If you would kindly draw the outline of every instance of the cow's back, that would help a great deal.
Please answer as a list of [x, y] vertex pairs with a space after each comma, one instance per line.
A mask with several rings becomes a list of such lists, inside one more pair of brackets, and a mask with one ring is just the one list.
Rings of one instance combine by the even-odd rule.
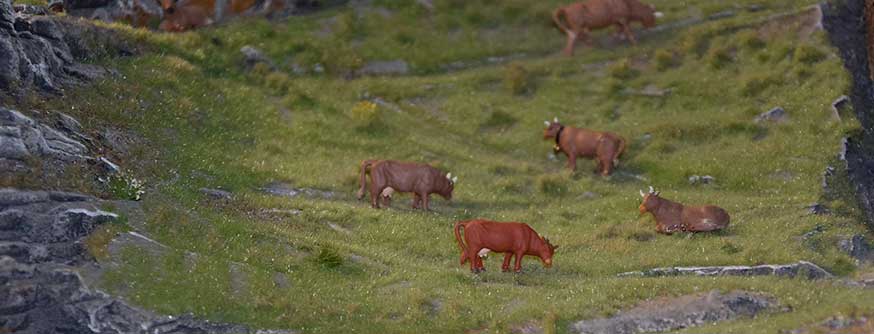
[[582, 22], [587, 27], [591, 29], [596, 29], [606, 27], [615, 24], [621, 20], [626, 19], [630, 13], [629, 5], [623, 0], [588, 0], [583, 3], [584, 9], [580, 15]]
[[433, 177], [433, 167], [424, 164], [405, 162], [390, 160], [384, 160], [375, 164], [371, 169], [371, 175], [375, 173], [384, 180], [387, 186], [390, 186], [397, 191], [404, 192], [412, 192], [417, 182], [421, 182], [427, 178]]

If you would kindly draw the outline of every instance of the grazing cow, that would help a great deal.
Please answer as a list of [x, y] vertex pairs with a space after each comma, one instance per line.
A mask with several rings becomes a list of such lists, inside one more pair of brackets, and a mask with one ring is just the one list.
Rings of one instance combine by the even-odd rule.
[[284, 7], [283, 1], [276, 0], [160, 0], [164, 13], [164, 18], [159, 27], [162, 31], [179, 32], [201, 27], [231, 16], [259, 13], [271, 13], [280, 10]]
[[[430, 194], [436, 193], [447, 200], [451, 200], [457, 177], [452, 177], [450, 172], [444, 175], [442, 171], [425, 164], [395, 161], [391, 160], [366, 160], [361, 163], [360, 172], [360, 186], [357, 196], [359, 200], [365, 196], [366, 176], [369, 168], [371, 182], [370, 186], [371, 202], [373, 208], [379, 208], [378, 197], [390, 197], [393, 192], [412, 192], [414, 196], [412, 207], [417, 208], [421, 207], [425, 210], [429, 210]], [[386, 192], [389, 188], [393, 189]]]
[[573, 55], [576, 40], [583, 39], [587, 44], [591, 44], [589, 36], [589, 31], [616, 25], [618, 31], [624, 35], [633, 44], [637, 44], [630, 27], [630, 22], [639, 21], [646, 27], [651, 27], [655, 25], [655, 18], [663, 16], [661, 12], [656, 12], [654, 6], [641, 3], [637, 0], [587, 0], [587, 1], [575, 3], [556, 9], [553, 14], [553, 20], [556, 25], [567, 37], [566, 46], [563, 53], [568, 56]]
[[618, 135], [610, 132], [602, 132], [563, 126], [560, 122], [555, 117], [553, 122], [545, 121], [544, 140], [555, 138], [554, 153], [563, 152], [567, 157], [570, 170], [576, 170], [576, 161], [577, 157], [592, 158], [598, 161], [596, 172], [608, 177], [618, 165], [620, 155], [625, 151], [626, 145], [625, 139]]
[[643, 198], [643, 201], [639, 207], [640, 214], [651, 212], [657, 223], [656, 231], [665, 234], [671, 234], [674, 232], [706, 232], [724, 229], [730, 223], [730, 216], [725, 210], [719, 207], [711, 205], [693, 207], [680, 204], [660, 197], [660, 193], [650, 187], [650, 192], [645, 194], [641, 189], [640, 194]]
[[[549, 240], [541, 237], [527, 224], [515, 222], [504, 223], [480, 219], [460, 221], [455, 224], [454, 231], [456, 240], [461, 250], [461, 257], [460, 264], [470, 261], [471, 272], [478, 273], [485, 270], [481, 258], [490, 251], [505, 253], [501, 271], [508, 272], [511, 258], [515, 256], [514, 272], [521, 272], [521, 265], [522, 257], [526, 255], [539, 256], [545, 268], [550, 268], [552, 264], [552, 258], [558, 246], [551, 245]], [[464, 234], [462, 239], [462, 229]]]

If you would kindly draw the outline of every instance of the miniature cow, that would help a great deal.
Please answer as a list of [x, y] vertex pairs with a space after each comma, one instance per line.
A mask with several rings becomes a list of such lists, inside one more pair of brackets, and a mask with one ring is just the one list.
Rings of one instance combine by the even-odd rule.
[[597, 172], [604, 176], [609, 176], [618, 165], [620, 155], [625, 151], [626, 145], [625, 139], [616, 134], [609, 132], [603, 132], [563, 126], [560, 122], [555, 117], [553, 122], [545, 121], [544, 140], [554, 138], [555, 144], [554, 149], [555, 153], [563, 152], [567, 157], [570, 170], [576, 170], [576, 161], [577, 157], [594, 158], [597, 162]]
[[284, 2], [280, 0], [160, 0], [161, 6], [164, 12], [164, 18], [159, 27], [163, 31], [180, 32], [212, 24], [215, 21], [220, 21], [227, 17], [260, 13], [269, 14], [281, 10], [284, 6]]
[[471, 272], [478, 273], [485, 270], [482, 259], [489, 251], [505, 253], [501, 271], [508, 272], [511, 258], [515, 256], [514, 272], [521, 272], [521, 265], [522, 257], [526, 255], [539, 256], [545, 268], [550, 268], [555, 250], [559, 247], [551, 244], [548, 239], [542, 238], [527, 224], [515, 222], [508, 222], [504, 223], [480, 219], [460, 221], [455, 224], [454, 231], [456, 240], [461, 250], [461, 257], [460, 264], [470, 261]]
[[567, 40], [563, 53], [568, 56], [573, 55], [576, 40], [583, 39], [587, 44], [591, 44], [588, 33], [592, 30], [613, 26], [635, 45], [636, 41], [630, 28], [631, 21], [639, 21], [646, 27], [651, 27], [655, 25], [655, 19], [662, 16], [661, 12], [656, 12], [654, 6], [641, 3], [637, 0], [590, 0], [582, 2], [575, 3], [556, 9], [553, 14], [553, 21], [560, 30], [566, 34]]
[[[421, 207], [425, 210], [429, 210], [430, 194], [436, 193], [447, 200], [451, 200], [457, 177], [452, 177], [450, 172], [444, 175], [442, 171], [425, 164], [395, 161], [391, 160], [366, 160], [361, 163], [360, 172], [360, 186], [357, 196], [359, 200], [364, 197], [366, 185], [366, 175], [369, 169], [371, 182], [370, 186], [371, 202], [373, 208], [379, 208], [379, 197], [391, 197], [392, 192], [412, 192], [414, 196], [412, 207], [417, 208]], [[388, 188], [393, 189], [386, 192]]]
[[643, 198], [643, 201], [639, 207], [640, 214], [652, 213], [657, 223], [656, 231], [665, 234], [671, 234], [675, 232], [706, 232], [724, 229], [730, 223], [730, 216], [725, 210], [719, 207], [711, 205], [693, 207], [680, 204], [660, 197], [660, 193], [650, 187], [650, 191], [645, 194], [641, 189], [640, 194]]

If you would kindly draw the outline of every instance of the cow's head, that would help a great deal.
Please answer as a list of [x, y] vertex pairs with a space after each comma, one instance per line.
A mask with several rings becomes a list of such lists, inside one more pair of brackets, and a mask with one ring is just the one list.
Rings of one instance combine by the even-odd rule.
[[649, 4], [651, 5], [645, 5], [643, 9], [639, 10], [642, 11], [635, 16], [640, 17], [642, 25], [647, 28], [650, 28], [656, 25], [656, 19], [663, 17], [663, 13], [656, 11], [656, 6]]
[[445, 175], [446, 186], [441, 190], [437, 193], [447, 200], [452, 200], [452, 193], [454, 189], [454, 186], [457, 181], [458, 177], [456, 176], [452, 177], [451, 172]]
[[640, 194], [643, 198], [642, 202], [639, 207], [639, 210], [641, 214], [648, 212], [653, 212], [661, 205], [661, 201], [659, 196], [660, 192], [654, 190], [652, 186], [649, 187], [649, 192], [645, 193], [640, 189]]
[[544, 130], [544, 140], [552, 138], [555, 138], [562, 127], [557, 117], [556, 116], [552, 122], [544, 121], [546, 127]]
[[538, 255], [541, 259], [544, 267], [549, 268], [552, 266], [552, 259], [556, 249], [560, 246], [556, 245], [552, 245], [547, 238], [542, 238], [545, 247], [540, 250], [540, 254]]

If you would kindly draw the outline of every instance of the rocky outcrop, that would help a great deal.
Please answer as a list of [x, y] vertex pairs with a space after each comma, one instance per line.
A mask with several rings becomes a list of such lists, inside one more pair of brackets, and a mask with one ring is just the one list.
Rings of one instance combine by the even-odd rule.
[[773, 276], [793, 278], [798, 276], [812, 280], [830, 278], [834, 276], [822, 268], [812, 263], [804, 261], [800, 261], [796, 263], [784, 265], [733, 266], [688, 267], [676, 267], [656, 268], [642, 271], [628, 272], [619, 274], [620, 277], [638, 276], [647, 277], [678, 276], [688, 275], [695, 276]]
[[853, 84], [849, 99], [863, 130], [860, 136], [847, 139], [845, 146], [846, 150], [845, 159], [851, 182], [855, 185], [858, 201], [864, 212], [869, 228], [874, 228], [874, 94], [870, 94], [874, 88], [874, 77], [869, 60], [874, 58], [869, 52], [874, 46], [874, 41], [868, 38], [866, 28], [874, 26], [870, 19], [874, 16], [874, 8], [865, 6], [865, 0], [848, 0], [840, 2], [826, 2], [821, 6], [823, 14], [823, 25], [828, 34], [831, 43], [837, 47], [844, 64], [852, 79]]
[[8, 169], [23, 168], [27, 159], [34, 158], [40, 158], [65, 161], [84, 161], [92, 158], [87, 156], [88, 148], [80, 142], [55, 129], [33, 119], [19, 112], [0, 107], [0, 171], [7, 165]]
[[[31, 333], [255, 333], [272, 331], [255, 331], [239, 325], [219, 324], [196, 319], [189, 315], [179, 317], [158, 315], [130, 305], [86, 284], [81, 275], [86, 265], [95, 263], [83, 247], [83, 239], [92, 231], [101, 225], [115, 223], [118, 215], [100, 210], [101, 202], [89, 196], [74, 193], [43, 191], [21, 191], [13, 189], [0, 189], [0, 332]], [[295, 333], [292, 331], [276, 331], [276, 333]]]
[[23, 11], [16, 12], [11, 4], [11, 0], [0, 0], [0, 56], [0, 90], [8, 92], [19, 92], [26, 89], [35, 88], [42, 92], [62, 93], [65, 87], [94, 79], [105, 74], [106, 70], [101, 67], [80, 63], [84, 60], [115, 51], [129, 50], [122, 47], [115, 33], [110, 30], [95, 27], [70, 18], [27, 14], [40, 11], [24, 10], [31, 7], [17, 7]]
[[645, 302], [629, 310], [623, 311], [613, 317], [590, 320], [585, 320], [574, 323], [570, 326], [570, 332], [574, 333], [597, 334], [628, 334], [665, 332], [744, 317], [752, 317], [764, 311], [775, 309], [779, 306], [776, 301], [766, 296], [742, 291], [737, 291], [726, 294], [721, 294], [715, 290], [707, 294], [658, 299]]

